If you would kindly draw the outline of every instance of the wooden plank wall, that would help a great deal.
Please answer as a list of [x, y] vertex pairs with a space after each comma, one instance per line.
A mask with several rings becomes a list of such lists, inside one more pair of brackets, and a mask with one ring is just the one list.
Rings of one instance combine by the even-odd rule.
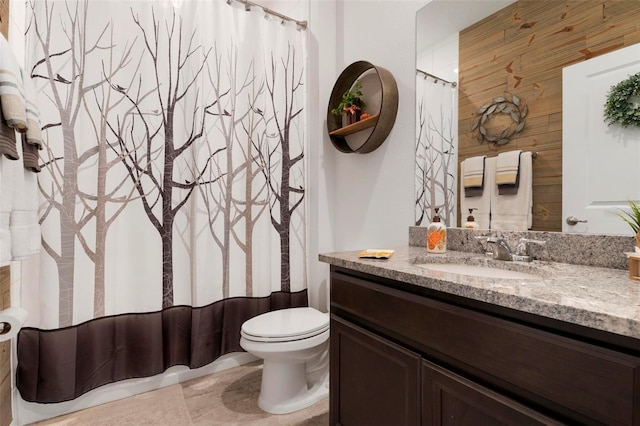
[[[534, 160], [533, 207], [533, 230], [562, 231], [562, 68], [569, 65], [640, 42], [640, 0], [593, 0], [569, 1], [547, 0], [520, 0], [462, 31], [459, 40], [459, 162], [476, 155], [494, 156], [498, 153], [515, 149], [538, 151], [539, 157]], [[484, 104], [506, 93], [515, 94], [527, 102], [529, 110], [525, 129], [509, 143], [500, 147], [485, 142], [480, 144], [471, 128], [478, 109]], [[494, 132], [487, 126], [490, 133], [494, 134], [507, 125], [508, 118], [497, 114], [492, 124]]]
[[[10, 360], [11, 348], [10, 341], [0, 342], [0, 426], [7, 426], [11, 424], [12, 418], [11, 389]], [[0, 311], [10, 307], [10, 266], [0, 267]]]

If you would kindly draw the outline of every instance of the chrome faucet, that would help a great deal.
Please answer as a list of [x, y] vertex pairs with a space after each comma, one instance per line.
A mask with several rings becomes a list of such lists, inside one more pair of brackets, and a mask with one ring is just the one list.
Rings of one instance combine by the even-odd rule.
[[485, 240], [487, 243], [485, 250], [485, 254], [491, 254], [493, 258], [497, 260], [530, 262], [533, 259], [529, 251], [529, 244], [534, 244], [543, 245], [547, 243], [545, 241], [523, 238], [520, 239], [516, 247], [516, 251], [512, 251], [506, 240], [502, 237], [484, 236], [479, 236], [475, 239], [479, 241]]
[[512, 257], [512, 253], [511, 249], [505, 239], [501, 237], [491, 237], [487, 239], [487, 243], [492, 245], [493, 258], [497, 260], [504, 260], [509, 261], [513, 260]]
[[484, 254], [488, 256], [492, 256], [493, 254], [489, 247], [488, 240], [493, 237], [486, 235], [482, 235], [480, 236], [475, 236], [474, 238], [478, 243], [481, 247]]

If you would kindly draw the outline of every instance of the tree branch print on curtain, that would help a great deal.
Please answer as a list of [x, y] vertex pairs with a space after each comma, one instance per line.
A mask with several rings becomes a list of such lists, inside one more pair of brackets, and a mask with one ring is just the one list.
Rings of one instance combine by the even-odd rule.
[[[251, 192], [252, 178], [252, 171], [250, 167], [250, 159], [251, 145], [244, 153], [245, 160], [236, 165], [234, 161], [235, 146], [243, 150], [241, 143], [243, 139], [242, 124], [246, 120], [251, 111], [248, 104], [241, 102], [245, 97], [256, 96], [248, 91], [255, 83], [256, 78], [253, 74], [253, 64], [246, 70], [239, 69], [238, 60], [238, 48], [234, 46], [228, 49], [226, 62], [215, 45], [214, 50], [215, 64], [208, 69], [207, 80], [211, 85], [216, 101], [207, 109], [207, 113], [216, 117], [216, 127], [224, 146], [226, 156], [214, 159], [214, 164], [209, 173], [220, 176], [216, 186], [199, 187], [209, 216], [208, 229], [221, 253], [222, 259], [222, 292], [223, 298], [229, 297], [231, 236], [245, 254], [245, 269], [251, 263], [251, 228], [247, 228], [246, 241], [242, 241], [235, 229], [243, 218], [247, 224], [252, 224], [250, 213], [253, 200]], [[244, 178], [244, 197], [235, 198], [233, 187], [237, 185], [239, 176]], [[243, 212], [239, 207], [244, 201], [247, 205]], [[246, 283], [250, 281], [250, 275], [246, 275]], [[222, 223], [218, 227], [218, 218]], [[246, 295], [250, 296], [252, 292], [248, 291]], [[250, 290], [249, 283], [245, 287]]]
[[[113, 42], [107, 38], [114, 32], [112, 24], [105, 24], [93, 40], [87, 36], [89, 2], [51, 3], [42, 1], [41, 5], [46, 11], [43, 21], [37, 19], [34, 13], [28, 27], [37, 43], [38, 57], [31, 69], [32, 78], [46, 82], [50, 93], [49, 99], [59, 114], [48, 122], [43, 122], [46, 139], [59, 137], [65, 142], [61, 153], [45, 143], [45, 152], [42, 156], [52, 183], [44, 187], [40, 179], [40, 191], [47, 203], [39, 221], [43, 223], [56, 220], [55, 210], [60, 230], [59, 240], [54, 242], [43, 236], [42, 243], [45, 250], [57, 265], [59, 285], [59, 326], [68, 326], [73, 322], [76, 240], [94, 265], [94, 313], [96, 317], [104, 314], [104, 249], [107, 230], [132, 197], [121, 179], [107, 189], [107, 176], [116, 163], [107, 156], [105, 116], [84, 116], [87, 104], [93, 102], [100, 105], [106, 115], [113, 106], [110, 87], [105, 83], [124, 69], [131, 61], [131, 46], [125, 46], [117, 59], [111, 54], [102, 74], [94, 75], [85, 71], [88, 63], [94, 60], [100, 61], [99, 52], [114, 50]], [[78, 151], [76, 124], [79, 119], [92, 121], [94, 131], [95, 144], [82, 151]], [[97, 165], [97, 187], [91, 188], [82, 185], [78, 178], [79, 169]], [[57, 26], [53, 19], [60, 19], [59, 25], [66, 29], [65, 43], [54, 43], [51, 31]], [[94, 220], [95, 249], [87, 241], [88, 225]], [[106, 203], [114, 203], [121, 206], [107, 218]], [[29, 7], [36, 7], [32, 0]]]
[[457, 156], [455, 144], [454, 109], [453, 110], [454, 93], [450, 87], [428, 81], [419, 76], [416, 80], [417, 96], [416, 120], [415, 175], [415, 226], [427, 225], [431, 222], [436, 208], [439, 208], [439, 215], [447, 226], [456, 226], [456, 194], [455, 190], [457, 170]]
[[253, 271], [254, 229], [258, 221], [266, 210], [268, 204], [267, 195], [267, 180], [260, 179], [263, 175], [263, 170], [259, 162], [259, 147], [265, 143], [267, 137], [266, 133], [267, 121], [264, 116], [264, 112], [257, 105], [258, 101], [264, 94], [264, 82], [262, 78], [258, 84], [254, 78], [250, 100], [250, 111], [243, 125], [243, 138], [245, 143], [239, 145], [243, 158], [243, 164], [245, 176], [244, 189], [244, 196], [238, 200], [233, 201], [239, 212], [239, 217], [244, 223], [244, 243], [239, 239], [237, 231], [233, 229], [234, 240], [246, 252], [245, 267], [245, 291], [247, 296], [251, 296], [253, 292]]
[[[301, 186], [295, 187], [291, 185], [291, 176], [298, 164], [302, 162], [304, 155], [303, 151], [295, 152], [291, 143], [291, 132], [297, 116], [302, 112], [303, 108], [296, 103], [296, 92], [302, 88], [303, 69], [297, 68], [295, 49], [290, 47], [287, 55], [279, 64], [272, 56], [271, 67], [266, 77], [266, 85], [274, 115], [273, 120], [269, 128], [273, 129], [261, 147], [260, 157], [261, 167], [267, 182], [270, 196], [269, 201], [269, 210], [271, 217], [271, 221], [280, 238], [281, 260], [281, 289], [289, 292], [291, 284], [290, 243], [291, 218], [293, 213], [303, 202], [305, 191]], [[280, 110], [277, 105], [281, 104], [284, 98], [284, 107]]]
[[45, 142], [44, 171], [39, 178], [44, 252], [40, 274], [46, 276], [58, 275], [43, 285], [49, 298], [60, 299], [55, 313], [44, 307], [43, 323], [49, 328], [64, 327], [107, 315], [131, 312], [148, 312], [181, 304], [203, 305], [233, 296], [267, 296], [273, 291], [293, 289], [306, 288], [305, 182], [304, 45], [301, 33], [226, 4], [193, 1], [188, 7], [174, 8], [171, 2], [32, 0], [28, 1], [27, 62], [38, 89]]
[[[160, 22], [153, 11], [153, 29], [146, 28], [131, 8], [132, 20], [141, 33], [145, 48], [144, 54], [153, 62], [154, 91], [143, 93], [143, 75], [139, 73], [136, 87], [125, 88], [111, 81], [132, 105], [131, 109], [124, 117], [118, 117], [118, 126], [110, 126], [119, 146], [119, 154], [141, 199], [148, 218], [160, 236], [162, 243], [162, 308], [172, 307], [174, 302], [173, 274], [173, 226], [176, 214], [185, 204], [198, 185], [213, 183], [223, 176], [217, 176], [204, 180], [213, 158], [227, 148], [214, 150], [205, 161], [188, 176], [179, 176], [180, 181], [175, 179], [175, 165], [181, 156], [188, 157], [187, 150], [203, 138], [208, 108], [214, 105], [201, 107], [198, 82], [211, 50], [197, 44], [195, 34], [183, 35], [183, 20], [174, 13], [171, 22]], [[182, 108], [194, 112], [188, 123], [178, 122], [185, 116], [176, 114]], [[187, 130], [180, 140], [175, 131], [179, 126], [185, 126]], [[152, 158], [162, 158], [159, 167], [151, 162]], [[194, 103], [188, 107], [181, 105], [190, 101]], [[192, 97], [186, 97], [190, 92], [196, 92]], [[169, 62], [161, 65], [161, 58]], [[137, 145], [138, 137], [142, 142]]]

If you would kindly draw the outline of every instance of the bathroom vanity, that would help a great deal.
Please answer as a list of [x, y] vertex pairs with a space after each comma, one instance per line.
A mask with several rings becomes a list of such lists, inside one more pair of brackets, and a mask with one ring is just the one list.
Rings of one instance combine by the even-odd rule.
[[[627, 270], [542, 261], [525, 264], [497, 261], [477, 253], [450, 251], [443, 255], [428, 254], [425, 248], [409, 246], [398, 249], [390, 259], [359, 259], [356, 251], [320, 255], [321, 261], [331, 264], [331, 344], [330, 421], [332, 425], [471, 425], [588, 424], [629, 425], [640, 424], [640, 285], [628, 278]], [[481, 277], [431, 269], [428, 264], [467, 265], [480, 266], [499, 273]], [[501, 278], [500, 270], [527, 272], [525, 278]]]

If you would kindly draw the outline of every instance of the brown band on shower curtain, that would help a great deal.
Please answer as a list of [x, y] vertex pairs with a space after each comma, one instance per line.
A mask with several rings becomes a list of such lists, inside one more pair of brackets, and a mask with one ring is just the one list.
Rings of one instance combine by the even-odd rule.
[[53, 403], [71, 400], [102, 385], [126, 379], [152, 376], [158, 374], [175, 365], [185, 365], [191, 368], [198, 368], [210, 363], [224, 354], [243, 351], [239, 343], [241, 326], [244, 321], [259, 314], [274, 310], [308, 305], [307, 289], [295, 293], [276, 292], [267, 297], [257, 298], [240, 297], [221, 300], [203, 307], [177, 306], [156, 312], [103, 317], [70, 327], [52, 330], [43, 330], [35, 328], [24, 328], [18, 335], [18, 360], [16, 385], [23, 399], [30, 402]]

